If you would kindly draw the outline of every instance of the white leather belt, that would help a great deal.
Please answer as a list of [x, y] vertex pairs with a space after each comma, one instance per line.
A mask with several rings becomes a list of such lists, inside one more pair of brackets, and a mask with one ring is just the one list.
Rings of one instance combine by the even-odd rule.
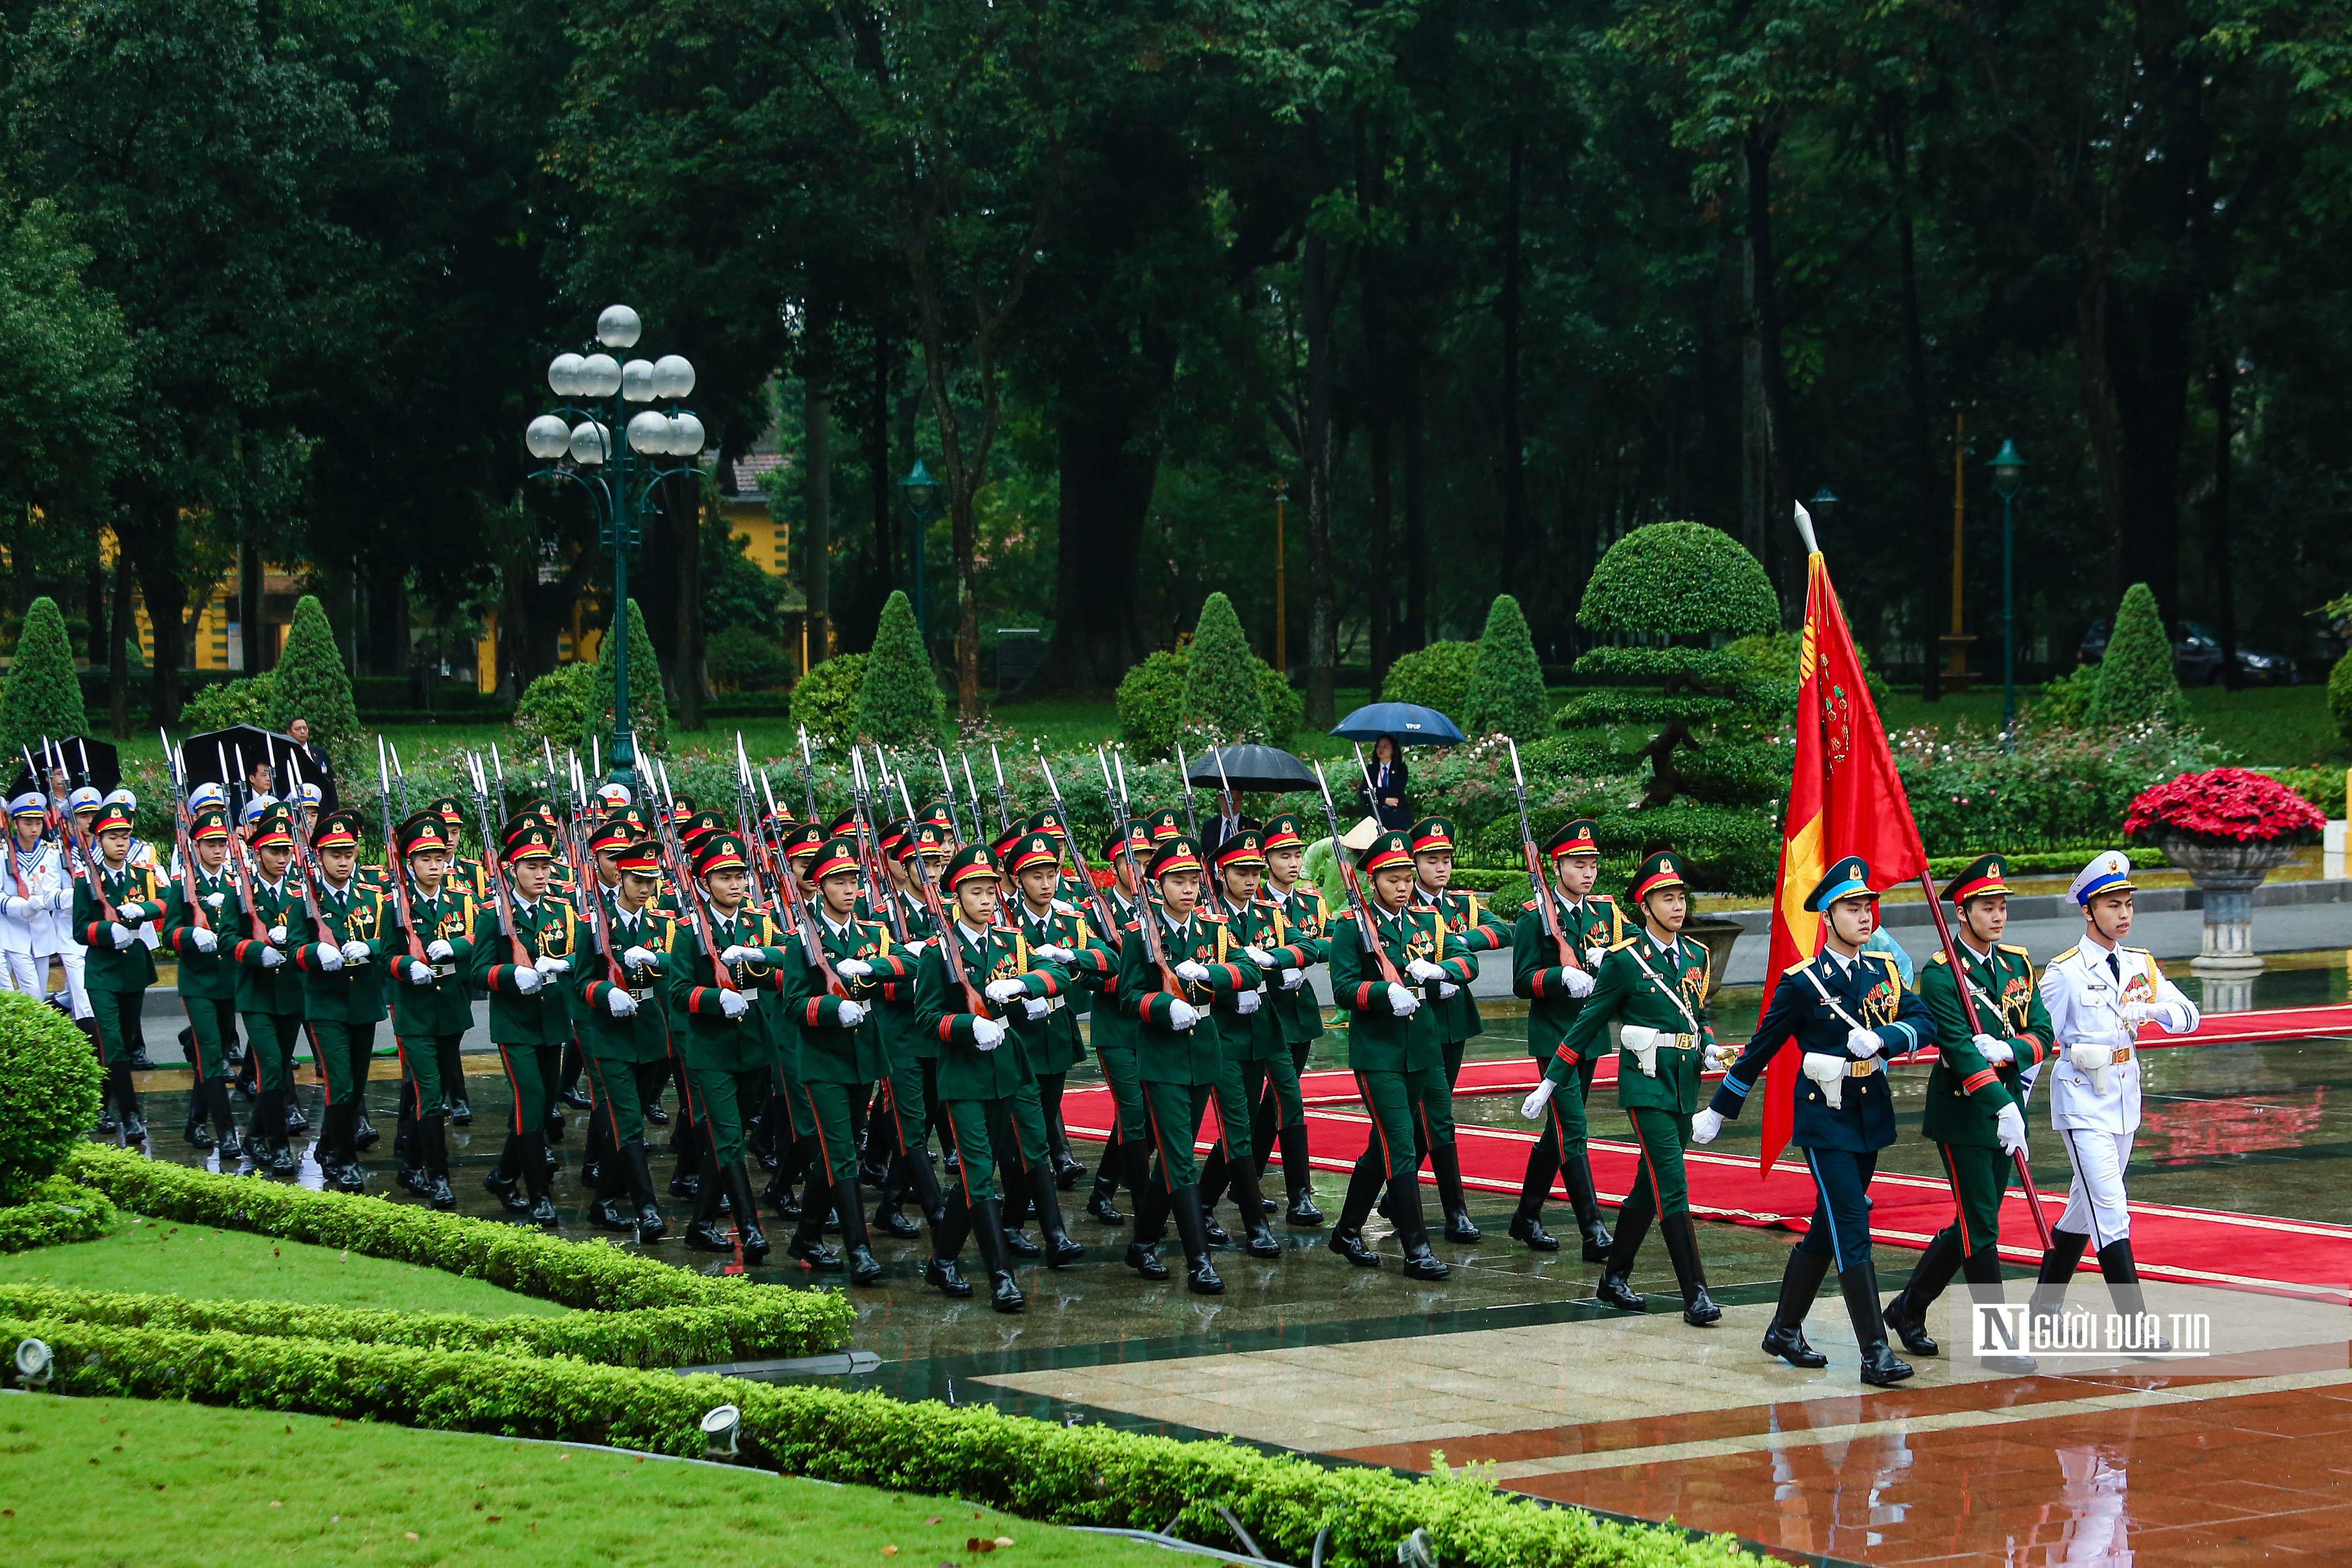
[[1849, 1062], [1846, 1075], [1853, 1078], [1862, 1078], [1871, 1076], [1882, 1071], [1885, 1064], [1881, 1059], [1874, 1057]]
[[454, 977], [457, 972], [457, 967], [454, 962], [434, 963], [431, 967], [436, 977], [444, 978]]
[[1049, 999], [1049, 1012], [1060, 1010], [1066, 1007], [1068, 998], [1065, 996], [1056, 995]]

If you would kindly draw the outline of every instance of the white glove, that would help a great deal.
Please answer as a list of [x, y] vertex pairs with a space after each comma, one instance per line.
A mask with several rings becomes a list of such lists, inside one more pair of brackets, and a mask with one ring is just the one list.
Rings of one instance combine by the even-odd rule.
[[1414, 979], [1423, 983], [1444, 980], [1447, 977], [1446, 971], [1439, 965], [1426, 959], [1416, 958], [1410, 961], [1406, 967], [1407, 974]]
[[854, 980], [866, 978], [872, 974], [872, 965], [866, 960], [857, 958], [842, 959], [835, 965], [835, 972], [843, 977]]
[[2023, 1114], [2014, 1103], [2002, 1106], [1996, 1118], [1996, 1134], [2004, 1154], [2022, 1151], [2026, 1146], [2026, 1131]]
[[13, 896], [6, 900], [6, 909], [10, 917], [21, 921], [29, 919], [34, 910], [33, 901], [28, 898]]
[[1848, 1075], [1846, 1059], [1822, 1052], [1808, 1052], [1803, 1054], [1801, 1070], [1803, 1076], [1820, 1085], [1825, 1103], [1832, 1110], [1842, 1109], [1843, 1082]]
[[1001, 1004], [1006, 1003], [1025, 994], [1025, 988], [1021, 980], [1008, 977], [991, 980], [985, 985], [984, 993], [989, 1000]]
[[862, 1026], [869, 1014], [866, 1005], [857, 1002], [845, 1000], [840, 1004], [837, 1016], [842, 1028], [855, 1030]]
[[288, 933], [286, 926], [281, 924], [268, 928], [267, 936], [270, 944], [282, 947], [286, 943]]
[[1286, 968], [1282, 970], [1279, 978], [1280, 988], [1286, 991], [1296, 990], [1303, 985], [1305, 978], [1304, 971], [1297, 968]]
[[260, 966], [266, 969], [282, 966], [286, 961], [284, 954], [276, 947], [265, 946], [261, 951], [259, 960]]
[[344, 966], [344, 960], [341, 950], [333, 945], [321, 943], [315, 946], [315, 956], [320, 969], [327, 972], [340, 971]]
[[1199, 1009], [1180, 998], [1171, 1002], [1169, 1017], [1169, 1026], [1171, 1030], [1180, 1032], [1191, 1030], [1199, 1022], [1202, 1015]]
[[434, 962], [448, 961], [454, 957], [454, 948], [446, 939], [436, 938], [426, 946], [425, 950], [426, 956]]
[[1570, 968], [1565, 971], [1565, 983], [1570, 996], [1574, 998], [1587, 998], [1592, 994], [1596, 982], [1591, 970]]
[[1235, 999], [1236, 1011], [1240, 1014], [1247, 1017], [1258, 1010], [1263, 999], [1261, 994], [1255, 990], [1237, 992]]
[[1263, 968], [1271, 966], [1274, 961], [1271, 953], [1256, 946], [1250, 946], [1244, 949], [1245, 956], [1255, 965]]
[[720, 990], [719, 1000], [722, 1014], [729, 1019], [740, 1019], [750, 1010], [751, 1003], [749, 998], [740, 991], [729, 988]]
[[209, 954], [216, 951], [218, 937], [215, 931], [202, 927], [192, 927], [190, 933], [192, 941], [199, 952]]
[[110, 923], [109, 932], [110, 939], [114, 946], [119, 949], [126, 947], [135, 939], [132, 929], [119, 922]]
[[413, 958], [402, 958], [397, 962], [404, 967], [399, 971], [402, 978], [413, 985], [423, 987], [434, 985], [435, 976], [429, 965]]
[[1606, 949], [1597, 946], [1586, 948], [1585, 955], [1588, 968], [1597, 970], [1606, 956]]
[[997, 1020], [978, 1017], [973, 1023], [974, 1046], [983, 1052], [995, 1051], [1002, 1043], [1006, 1034], [1005, 1026]]
[[2009, 1040], [1982, 1033], [1973, 1035], [1971, 1042], [1981, 1057], [1990, 1064], [1998, 1065], [2012, 1063], [2015, 1060], [2014, 1048]]
[[721, 961], [730, 966], [759, 957], [759, 950], [738, 944], [730, 946], [720, 954]]
[[1520, 1113], [1524, 1119], [1538, 1120], [1543, 1117], [1546, 1106], [1555, 1092], [1556, 1084], [1546, 1077], [1539, 1082], [1536, 1088], [1522, 1103]]
[[1175, 973], [1183, 979], [1194, 983], [1204, 982], [1209, 976], [1206, 967], [1192, 959], [1186, 959], [1174, 966]]
[[552, 976], [567, 973], [571, 966], [568, 958], [552, 956], [541, 956], [535, 959], [533, 967], [543, 976]]
[[541, 988], [545, 978], [535, 967], [521, 967], [515, 970], [514, 980], [517, 988], [523, 996], [535, 994]]
[[1741, 1048], [1733, 1044], [1720, 1042], [1703, 1048], [1703, 1062], [1708, 1071], [1727, 1071], [1735, 1064], [1741, 1053]]
[[1721, 1131], [1725, 1124], [1723, 1117], [1710, 1107], [1703, 1107], [1693, 1115], [1691, 1135], [1693, 1143], [1704, 1145], [1713, 1142]]
[[1399, 1018], [1408, 1018], [1417, 1012], [1422, 1001], [1417, 993], [1400, 984], [1391, 983], [1386, 989], [1392, 1014]]
[[2158, 1017], [2158, 1009], [2153, 1003], [2134, 1001], [2122, 1004], [2117, 1009], [2126, 1029], [2135, 1030]]
[[606, 1004], [609, 1012], [615, 1019], [628, 1018], [638, 1012], [638, 1005], [635, 998], [627, 990], [615, 987], [608, 991]]
[[1620, 1030], [1620, 1045], [1633, 1054], [1638, 1068], [1645, 1077], [1657, 1077], [1655, 1054], [1662, 1039], [1668, 1038], [1664, 1031], [1645, 1027], [1628, 1024]]
[[1034, 1022], [1049, 1015], [1052, 1010], [1050, 1001], [1045, 998], [1023, 997], [1021, 1002], [1026, 1019]]
[[1058, 963], [1069, 963], [1075, 960], [1076, 955], [1074, 950], [1065, 946], [1055, 944], [1037, 946], [1032, 950], [1038, 956]]
[[218, 911], [225, 904], [225, 894], [216, 892], [204, 896], [202, 901], [212, 910]]
[[1850, 1031], [1847, 1042], [1848, 1049], [1857, 1059], [1867, 1060], [1876, 1055], [1884, 1047], [1883, 1038], [1876, 1031], [1857, 1029]]
[[913, 939], [905, 944], [908, 950], [919, 956], [927, 949], [932, 939], [927, 937]]
[[341, 951], [346, 964], [362, 964], [368, 962], [370, 956], [367, 944], [362, 940], [346, 941], [341, 946]]
[[1440, 981], [1438, 987], [1440, 999], [1449, 998], [1458, 993], [1459, 986], [1451, 981]]
[[653, 967], [656, 962], [656, 956], [652, 950], [642, 946], [635, 946], [627, 949], [623, 956], [624, 965], [639, 967]]

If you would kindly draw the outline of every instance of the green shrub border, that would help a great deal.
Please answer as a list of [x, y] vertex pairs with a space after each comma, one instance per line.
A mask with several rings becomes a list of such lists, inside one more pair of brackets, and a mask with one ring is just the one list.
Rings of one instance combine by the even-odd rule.
[[[338, 1308], [300, 1302], [249, 1300], [191, 1300], [173, 1295], [80, 1290], [38, 1283], [0, 1284], [0, 1313], [113, 1326], [353, 1343], [572, 1360], [625, 1367], [661, 1369], [728, 1361], [811, 1354], [837, 1347], [845, 1301], [830, 1294], [777, 1291], [777, 1300], [706, 1306], [667, 1307], [611, 1312], [579, 1312], [558, 1317], [483, 1317], [467, 1313]], [[103, 1203], [103, 1197], [83, 1191], [84, 1199]]]
[[1415, 1527], [1428, 1530], [1439, 1561], [1452, 1568], [1741, 1568], [1761, 1562], [1728, 1535], [1694, 1538], [1678, 1530], [1618, 1522], [1499, 1492], [1478, 1469], [1414, 1479], [1375, 1468], [1333, 1469], [1223, 1441], [1188, 1441], [1094, 1426], [1064, 1427], [979, 1406], [901, 1402], [886, 1396], [457, 1351], [128, 1327], [47, 1318], [0, 1318], [0, 1337], [38, 1336], [54, 1351], [58, 1390], [73, 1396], [183, 1398], [196, 1403], [383, 1419], [413, 1427], [584, 1442], [688, 1457], [701, 1456], [700, 1416], [721, 1403], [740, 1407], [739, 1462], [813, 1478], [965, 1499], [1045, 1522], [1161, 1530], [1210, 1542], [1229, 1540], [1216, 1508], [1226, 1506], [1272, 1555], [1304, 1563], [1319, 1531], [1330, 1531], [1323, 1561], [1336, 1568], [1383, 1568]]
[[0, 1207], [0, 1253], [25, 1251], [49, 1245], [91, 1240], [104, 1234], [116, 1218], [117, 1207], [105, 1193], [80, 1186], [63, 1176], [53, 1176], [35, 1186], [22, 1203]]
[[599, 1241], [573, 1241], [516, 1226], [355, 1195], [321, 1192], [209, 1172], [87, 1143], [69, 1154], [63, 1173], [137, 1213], [331, 1247], [458, 1274], [560, 1304], [595, 1311], [731, 1306], [772, 1310], [782, 1319], [805, 1316], [811, 1335], [829, 1320], [835, 1343], [845, 1343], [855, 1310], [836, 1293], [796, 1291], [730, 1276], [702, 1275]]

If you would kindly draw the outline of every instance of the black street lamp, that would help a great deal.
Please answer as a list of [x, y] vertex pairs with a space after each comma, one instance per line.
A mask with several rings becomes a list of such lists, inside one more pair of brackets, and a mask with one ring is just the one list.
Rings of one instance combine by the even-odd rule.
[[929, 523], [936, 514], [941, 486], [929, 474], [926, 465], [919, 457], [908, 476], [899, 482], [914, 521], [914, 534], [912, 549], [912, 595], [915, 618], [927, 652], [929, 648], [925, 598], [925, 544]]
[[2025, 461], [2017, 452], [2012, 442], [2005, 439], [2000, 451], [1990, 462], [1996, 489], [2003, 502], [2002, 549], [2003, 721], [2002, 729], [2004, 752], [2013, 752], [2016, 713], [2013, 597], [2013, 500], [2021, 485]]

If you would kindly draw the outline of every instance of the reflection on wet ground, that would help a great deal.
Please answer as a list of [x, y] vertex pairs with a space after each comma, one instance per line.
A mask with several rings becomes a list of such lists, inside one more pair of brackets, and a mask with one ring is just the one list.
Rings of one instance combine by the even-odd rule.
[[[1404, 1281], [1381, 1222], [1372, 1231], [1390, 1266], [1359, 1271], [1323, 1248], [1324, 1230], [1287, 1230], [1283, 1258], [1263, 1262], [1220, 1251], [1226, 1294], [1212, 1298], [1139, 1280], [1119, 1262], [1127, 1234], [1081, 1214], [1082, 1190], [1063, 1202], [1087, 1260], [1070, 1270], [1022, 1270], [1028, 1312], [1002, 1317], [982, 1301], [949, 1301], [919, 1281], [925, 1242], [875, 1239], [890, 1273], [881, 1288], [856, 1291], [855, 1347], [880, 1356], [878, 1370], [837, 1384], [1184, 1434], [1229, 1433], [1348, 1461], [1425, 1467], [1429, 1449], [1494, 1460], [1504, 1485], [1621, 1513], [1729, 1531], [1801, 1560], [2183, 1564], [2337, 1557], [2352, 1531], [2352, 1466], [2341, 1458], [2352, 1403], [2340, 1334], [2304, 1370], [2213, 1367], [2206, 1376], [2045, 1374], [2000, 1378], [1938, 1358], [1897, 1391], [1862, 1391], [1834, 1284], [1811, 1312], [1807, 1333], [1832, 1359], [1825, 1371], [1801, 1374], [1756, 1353], [1790, 1243], [1785, 1232], [1706, 1222], [1699, 1242], [1725, 1322], [1693, 1331], [1670, 1308], [1633, 1319], [1600, 1308], [1575, 1249], [1536, 1255], [1506, 1237], [1509, 1197], [1472, 1193], [1481, 1243], [1437, 1248], [1455, 1269], [1438, 1284]], [[2149, 1051], [2145, 1121], [2128, 1175], [2135, 1200], [2352, 1224], [2352, 1040], [2332, 1039]], [[506, 1091], [490, 1056], [467, 1059], [476, 1124], [451, 1131], [453, 1178], [466, 1212], [505, 1217], [479, 1180], [501, 1145]], [[2298, 1006], [2347, 998], [2343, 954], [2275, 962], [2257, 984], [2258, 1006]], [[186, 1076], [168, 1069], [145, 1077], [158, 1156], [204, 1162], [179, 1136]], [[371, 1113], [388, 1139], [374, 1151], [375, 1187], [395, 1201], [388, 1145], [398, 1082], [387, 1057], [369, 1088]], [[567, 1234], [587, 1235], [575, 1167], [583, 1118], [574, 1111], [554, 1190]], [[1524, 1013], [1492, 1004], [1473, 1059], [1525, 1057]], [[1932, 1177], [1938, 1165], [1909, 1114], [1882, 1168]], [[1456, 1100], [1462, 1121], [1519, 1128], [1515, 1094]], [[2045, 1192], [2066, 1185], [2063, 1154], [2041, 1124], [2032, 1164]], [[1654, 1241], [1634, 1282], [1671, 1299], [1673, 1279]], [[1729, 993], [1717, 1003], [1727, 1037], [1753, 1019], [1754, 999]], [[1882, 1291], [1895, 1290], [1915, 1255], [1888, 1247], [1880, 1262]], [[652, 1249], [683, 1267], [730, 1268], [671, 1239]], [[795, 1264], [754, 1271], [776, 1282], [841, 1288]], [[1923, 1093], [1925, 1070], [1897, 1069], [1892, 1080], [1906, 1109]], [[1757, 1127], [1743, 1119], [1715, 1147], [1731, 1155], [1753, 1151]], [[1593, 1108], [1597, 1135], [1623, 1137], [1622, 1116], [1605, 1102]], [[1326, 1212], [1337, 1210], [1342, 1177], [1320, 1171], [1315, 1181]], [[1319, 1042], [1312, 1066], [1344, 1064], [1336, 1033]], [[656, 1186], [670, 1174], [656, 1131]]]

